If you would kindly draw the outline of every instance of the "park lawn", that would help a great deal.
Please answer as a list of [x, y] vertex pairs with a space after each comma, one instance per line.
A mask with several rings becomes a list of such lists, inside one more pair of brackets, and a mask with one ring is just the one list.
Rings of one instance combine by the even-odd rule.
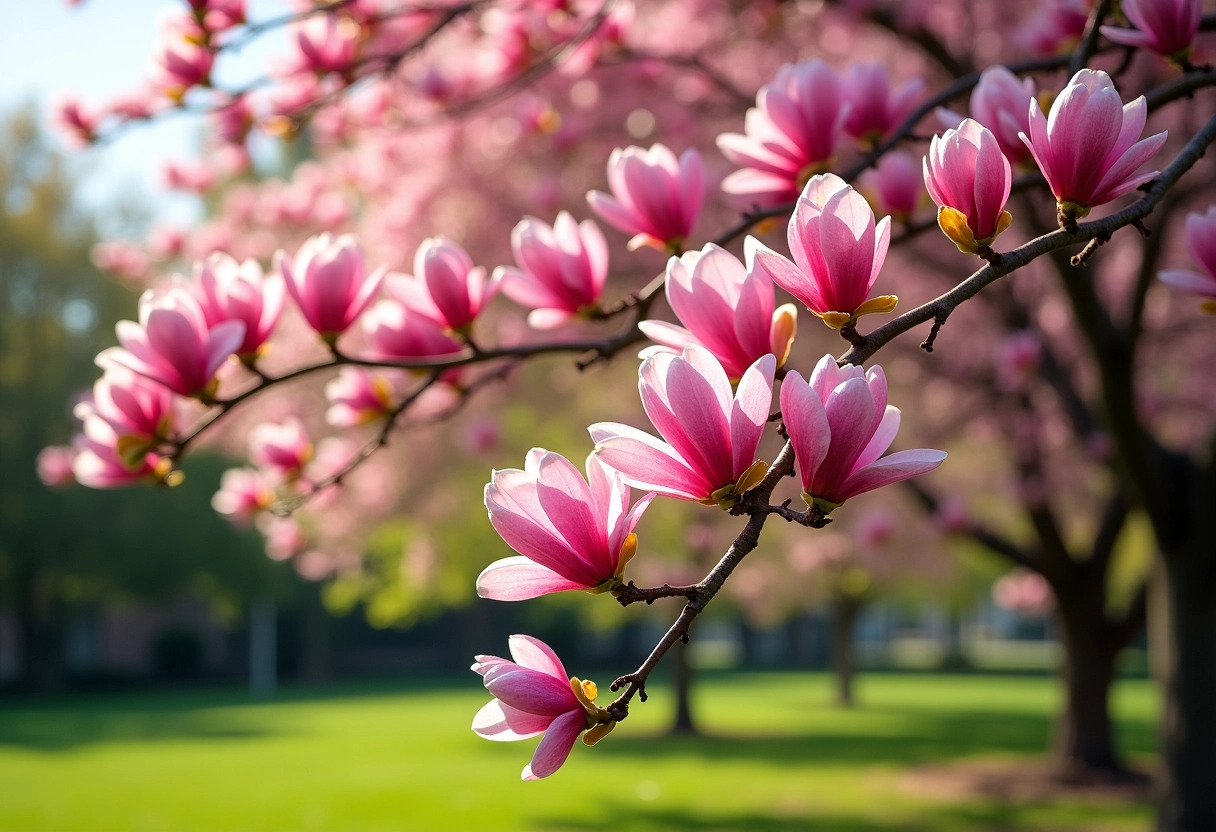
[[[487, 698], [475, 680], [287, 691], [273, 702], [254, 703], [233, 691], [92, 696], [49, 703], [0, 701], [0, 831], [155, 832], [159, 830], [350, 831], [494, 830], [823, 830], [831, 832], [993, 830], [1138, 830], [1147, 828], [1151, 808], [1101, 796], [1019, 804], [978, 797], [951, 800], [909, 782], [908, 769], [966, 760], [1037, 759], [1046, 746], [1060, 691], [1052, 678], [1002, 676], [873, 675], [860, 680], [860, 708], [847, 711], [830, 705], [830, 682], [823, 674], [718, 674], [701, 683], [693, 704], [706, 737], [655, 740], [668, 719], [672, 700], [662, 686], [596, 749], [577, 746], [564, 768], [547, 781], [524, 783], [518, 777], [535, 743], [489, 743], [468, 731], [472, 715]], [[1120, 682], [1114, 702], [1122, 744], [1141, 764], [1150, 765], [1157, 703], [1149, 682]]]

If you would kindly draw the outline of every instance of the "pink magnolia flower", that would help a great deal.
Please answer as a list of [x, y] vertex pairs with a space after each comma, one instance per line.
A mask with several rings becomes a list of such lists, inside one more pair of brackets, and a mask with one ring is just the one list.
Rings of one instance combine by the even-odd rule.
[[669, 304], [685, 327], [654, 320], [639, 322], [640, 331], [661, 346], [647, 348], [640, 353], [642, 359], [662, 351], [678, 354], [691, 342], [705, 347], [721, 362], [728, 376], [737, 380], [758, 359], [769, 353], [776, 355], [778, 368], [784, 364], [796, 333], [797, 310], [792, 303], [776, 309], [772, 282], [765, 273], [747, 273], [744, 265], [733, 255], [711, 242], [699, 252], [687, 252], [683, 256], [670, 258], [667, 266], [666, 293]]
[[696, 344], [688, 344], [679, 357], [665, 352], [646, 358], [639, 369], [639, 386], [644, 410], [665, 441], [621, 423], [597, 423], [588, 428], [596, 443], [595, 454], [608, 466], [620, 472], [626, 484], [676, 498], [729, 508], [738, 503], [744, 493], [762, 480], [768, 465], [754, 457], [768, 419], [776, 361], [770, 353], [757, 360], [741, 377], [734, 395], [726, 372], [711, 352]]
[[1081, 69], [1052, 105], [1049, 115], [1045, 117], [1036, 101], [1029, 104], [1030, 131], [1020, 136], [1029, 148], [1057, 199], [1061, 226], [1068, 227], [1087, 214], [1091, 208], [1112, 201], [1154, 178], [1158, 171], [1137, 174], [1136, 170], [1159, 150], [1167, 138], [1166, 130], [1138, 142], [1148, 114], [1144, 95], [1124, 106], [1108, 74], [1099, 70]]
[[1012, 392], [1023, 392], [1038, 374], [1043, 346], [1041, 339], [1034, 333], [1027, 330], [1009, 335], [997, 343], [995, 351], [994, 361], [997, 383], [1002, 389]]
[[995, 238], [1009, 226], [1013, 216], [1004, 208], [1010, 194], [1012, 182], [1011, 166], [1003, 154], [993, 133], [973, 119], [965, 119], [959, 127], [933, 137], [923, 163], [924, 182], [931, 197], [938, 206], [938, 224], [947, 237], [964, 253], [975, 254], [988, 249]]
[[[1006, 67], [997, 65], [988, 68], [983, 71], [970, 99], [970, 116], [994, 133], [1002, 152], [1011, 163], [1017, 164], [1029, 161], [1031, 157], [1028, 149], [1019, 138], [1020, 133], [1029, 134], [1029, 103], [1037, 100], [1033, 78], [1020, 79]], [[959, 124], [960, 119], [947, 127]]]
[[272, 514], [262, 513], [255, 518], [256, 528], [265, 538], [265, 552], [270, 559], [277, 561], [285, 561], [303, 552], [310, 542], [300, 525], [294, 517], [280, 517]]
[[239, 263], [227, 253], [217, 252], [196, 267], [193, 289], [209, 326], [214, 326], [226, 320], [239, 320], [245, 324], [245, 337], [237, 352], [239, 358], [249, 364], [258, 357], [277, 323], [284, 305], [285, 289], [283, 281], [279, 275], [264, 276], [261, 266], [253, 259]]
[[356, 21], [347, 16], [327, 13], [308, 16], [293, 27], [293, 33], [297, 50], [296, 65], [300, 70], [323, 75], [331, 72], [342, 73], [350, 69], [358, 54], [359, 44], [362, 38], [362, 29]]
[[1200, 25], [1203, 9], [1202, 0], [1122, 0], [1120, 8], [1134, 28], [1130, 29], [1107, 25], [1101, 27], [1102, 34], [1116, 43], [1148, 49], [1168, 58], [1186, 58], [1189, 54]]
[[250, 431], [249, 446], [250, 460], [261, 469], [271, 473], [279, 480], [292, 481], [298, 478], [306, 465], [313, 459], [315, 448], [302, 423], [297, 418], [289, 418], [281, 423], [261, 423]]
[[528, 318], [528, 325], [540, 329], [554, 328], [596, 309], [608, 273], [608, 248], [597, 225], [589, 219], [577, 224], [569, 212], [558, 213], [553, 227], [533, 217], [524, 218], [512, 231], [512, 248], [518, 268], [500, 267], [494, 273], [501, 282], [503, 293], [516, 302], [533, 309]]
[[504, 601], [523, 600], [562, 590], [581, 589], [598, 594], [621, 586], [625, 566], [636, 552], [637, 540], [633, 530], [655, 494], [647, 494], [630, 510], [630, 491], [619, 474], [611, 470], [592, 454], [586, 461], [587, 479], [563, 456], [536, 447], [526, 456], [525, 469], [495, 470], [483, 496], [495, 531], [521, 556], [504, 558], [489, 565], [477, 578], [478, 596]]
[[165, 387], [120, 366], [115, 365], [107, 368], [102, 378], [95, 382], [91, 397], [75, 405], [74, 415], [84, 423], [90, 418], [99, 418], [109, 423], [117, 437], [115, 450], [129, 465], [135, 466], [161, 442], [172, 438], [176, 428], [177, 417], [172, 393]]
[[997, 605], [1008, 611], [1030, 616], [1044, 616], [1050, 612], [1054, 604], [1054, 600], [1049, 584], [1040, 574], [1026, 570], [1018, 569], [1003, 576], [992, 586], [992, 596]]
[[387, 373], [370, 371], [361, 367], [345, 366], [339, 370], [338, 376], [326, 384], [325, 393], [329, 406], [326, 415], [328, 423], [338, 427], [351, 427], [377, 421], [389, 413], [397, 396], [397, 386]]
[[454, 242], [442, 237], [434, 237], [424, 241], [417, 250], [414, 261], [414, 276], [390, 275], [386, 280], [386, 291], [414, 311], [445, 328], [458, 333], [467, 333], [476, 317], [497, 293], [502, 275], [498, 272], [488, 280], [484, 266], [475, 266], [465, 250]]
[[918, 208], [924, 197], [924, 182], [921, 167], [911, 154], [901, 151], [891, 151], [883, 156], [874, 167], [864, 172], [859, 179], [860, 189], [879, 212], [890, 215], [893, 219], [906, 223]]
[[356, 320], [371, 303], [379, 288], [387, 268], [383, 266], [370, 274], [366, 273], [362, 249], [351, 234], [335, 238], [326, 233], [309, 239], [300, 247], [292, 263], [282, 250], [275, 255], [276, 268], [283, 277], [288, 291], [310, 325], [330, 344]]
[[[440, 326], [396, 301], [385, 300], [375, 304], [365, 317], [363, 325], [367, 344], [372, 358], [388, 361], [399, 360], [404, 361], [457, 356], [465, 350], [463, 344], [443, 331]], [[458, 376], [458, 368], [452, 370], [446, 378], [452, 381]]]
[[514, 635], [508, 640], [513, 661], [486, 655], [477, 655], [471, 669], [483, 676], [484, 686], [495, 698], [478, 711], [472, 722], [473, 731], [484, 738], [497, 741], [515, 741], [544, 734], [530, 762], [522, 771], [522, 780], [536, 780], [553, 774], [565, 761], [579, 736], [585, 731], [584, 744], [593, 745], [609, 733], [616, 724], [608, 713], [594, 704], [598, 689], [594, 683], [567, 676], [561, 661], [546, 644], [530, 636]]
[[73, 472], [73, 466], [77, 450], [70, 446], [46, 446], [39, 452], [36, 462], [38, 479], [46, 486], [52, 488], [63, 488], [75, 482], [75, 476]]
[[150, 453], [131, 464], [118, 453], [119, 435], [109, 423], [99, 417], [85, 420], [84, 431], [75, 438], [73, 445], [76, 452], [71, 469], [78, 483], [90, 488], [101, 489], [120, 488], [142, 482], [158, 481], [168, 485], [176, 485], [182, 478], [180, 472], [174, 471], [169, 460]]
[[276, 496], [274, 489], [261, 471], [248, 468], [234, 468], [224, 472], [221, 479], [221, 488], [212, 496], [211, 504], [215, 511], [239, 528], [247, 528], [255, 517], [275, 503]]
[[1072, 49], [1084, 32], [1089, 17], [1089, 4], [1084, 0], [1047, 0], [1036, 7], [1016, 33], [1015, 38], [1021, 45], [1038, 55], [1062, 54]]
[[881, 62], [852, 63], [843, 81], [843, 96], [850, 106], [844, 123], [844, 130], [851, 136], [868, 145], [874, 145], [904, 121], [913, 111], [925, 88], [925, 81], [920, 78], [911, 78], [892, 90], [890, 74]]
[[725, 192], [764, 204], [774, 204], [795, 198], [811, 176], [828, 171], [849, 110], [839, 76], [823, 61], [815, 59], [781, 67], [773, 80], [758, 91], [757, 106], [746, 113], [744, 134], [723, 134], [717, 137], [717, 146], [729, 160], [745, 168], [729, 175], [721, 186]]
[[69, 136], [75, 146], [81, 147], [91, 144], [96, 138], [101, 118], [98, 114], [74, 97], [65, 97], [56, 104], [53, 111], [54, 123]]
[[588, 192], [587, 199], [590, 207], [604, 220], [620, 230], [634, 235], [628, 245], [630, 251], [645, 245], [678, 253], [691, 233], [702, 206], [705, 187], [705, 173], [700, 155], [694, 149], [687, 150], [677, 159], [674, 153], [663, 144], [655, 144], [648, 151], [638, 147], [612, 150], [607, 169], [611, 196], [599, 191]]
[[930, 471], [940, 465], [947, 455], [939, 450], [918, 449], [898, 452], [879, 459], [895, 438], [900, 422], [900, 409], [887, 404], [887, 383], [881, 368], [875, 365], [868, 373], [855, 366], [838, 367], [832, 355], [825, 355], [817, 364], [808, 381], [795, 371], [788, 374], [782, 382], [780, 397], [782, 417], [795, 453], [796, 465], [802, 481], [804, 502], [827, 515], [853, 496]]
[[157, 77], [155, 82], [169, 99], [180, 100], [188, 90], [196, 86], [210, 85], [210, 75], [214, 61], [214, 54], [209, 46], [192, 36], [186, 37], [171, 25], [163, 35], [164, 39], [156, 50]]
[[196, 299], [184, 287], [176, 287], [162, 294], [149, 290], [141, 296], [139, 304], [139, 322], [121, 321], [116, 325], [116, 332], [122, 347], [107, 348], [95, 360], [104, 369], [112, 365], [124, 367], [156, 382], [181, 395], [197, 397], [206, 402], [213, 398], [218, 382], [215, 377], [220, 365], [240, 347], [245, 335], [245, 323], [235, 320], [224, 321], [209, 328], [204, 314]]
[[788, 240], [793, 262], [750, 237], [744, 243], [749, 272], [762, 272], [800, 301], [832, 328], [839, 329], [852, 324], [859, 315], [892, 311], [898, 299], [892, 295], [867, 298], [885, 259], [890, 238], [890, 217], [885, 217], [876, 224], [873, 212], [864, 198], [835, 174], [822, 174], [809, 180], [788, 225]]
[[1178, 269], [1162, 270], [1158, 275], [1161, 280], [1176, 289], [1203, 297], [1200, 308], [1210, 314], [1216, 314], [1216, 205], [1212, 205], [1203, 215], [1196, 212], [1188, 214], [1185, 225], [1186, 244], [1193, 260], [1202, 271]]

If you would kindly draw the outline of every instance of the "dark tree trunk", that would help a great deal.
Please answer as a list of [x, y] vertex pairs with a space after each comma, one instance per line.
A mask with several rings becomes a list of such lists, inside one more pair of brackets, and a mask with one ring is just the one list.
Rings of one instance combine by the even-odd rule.
[[[1216, 829], [1216, 533], [1211, 515], [1196, 524], [1199, 533], [1191, 535], [1186, 550], [1165, 552], [1170, 627], [1167, 694], [1163, 722], [1163, 750], [1167, 779], [1157, 824], [1160, 832], [1203, 832]], [[1210, 505], [1206, 511], [1216, 513]]]
[[1061, 671], [1066, 692], [1065, 707], [1057, 722], [1055, 741], [1056, 761], [1064, 778], [1080, 781], [1123, 776], [1126, 771], [1115, 750], [1109, 707], [1109, 696], [1115, 673], [1115, 662], [1122, 645], [1116, 642], [1116, 634], [1108, 622], [1101, 604], [1106, 600], [1102, 587], [1087, 587], [1095, 591], [1074, 593], [1072, 597], [1059, 597], [1061, 638], [1064, 653]]
[[836, 703], [844, 707], [852, 707], [855, 703], [853, 684], [855, 673], [854, 626], [858, 615], [862, 607], [862, 601], [855, 596], [841, 595], [835, 598], [832, 604], [832, 667], [836, 685]]
[[309, 682], [326, 682], [331, 680], [333, 675], [332, 660], [332, 620], [321, 599], [321, 585], [305, 587], [305, 597], [302, 607], [302, 651], [300, 672], [302, 680]]
[[62, 613], [55, 601], [46, 577], [35, 572], [28, 572], [19, 579], [18, 621], [20, 634], [21, 676], [23, 686], [37, 693], [53, 693], [63, 690], [65, 683], [62, 655], [63, 650]]
[[673, 734], [694, 735], [698, 733], [692, 714], [691, 705], [691, 692], [693, 673], [689, 660], [689, 644], [677, 643], [668, 654], [668, 659], [672, 664], [673, 684], [676, 707], [674, 722], [671, 729]]

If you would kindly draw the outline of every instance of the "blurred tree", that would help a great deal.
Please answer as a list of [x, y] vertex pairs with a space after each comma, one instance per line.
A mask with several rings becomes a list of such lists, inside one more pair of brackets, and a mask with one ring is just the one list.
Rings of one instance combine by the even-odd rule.
[[49, 418], [93, 381], [92, 356], [111, 339], [108, 322], [122, 317], [132, 304], [131, 292], [101, 276], [90, 263], [90, 249], [96, 241], [92, 218], [74, 203], [74, 179], [29, 108], [5, 115], [0, 122], [0, 607], [14, 610], [18, 620], [23, 684], [43, 691], [62, 686], [61, 637], [69, 614], [119, 599], [168, 600], [187, 590], [235, 610], [250, 594], [267, 593], [275, 579], [275, 564], [257, 555], [256, 540], [236, 537], [207, 506], [208, 491], [220, 475], [215, 460], [202, 460], [185, 485], [164, 495], [150, 490], [90, 494], [78, 489], [48, 490], [38, 481], [36, 457], [42, 447], [67, 438], [68, 420]]

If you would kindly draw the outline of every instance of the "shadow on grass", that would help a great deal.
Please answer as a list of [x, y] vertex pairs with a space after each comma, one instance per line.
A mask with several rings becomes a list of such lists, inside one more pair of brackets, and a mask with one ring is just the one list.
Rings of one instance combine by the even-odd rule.
[[629, 830], [633, 832], [643, 832], [647, 830], [675, 830], [681, 832], [784, 832], [791, 830], [802, 832], [909, 832], [928, 832], [930, 826], [922, 824], [871, 823], [854, 817], [832, 815], [785, 817], [752, 813], [732, 813], [717, 812], [702, 814], [672, 811], [614, 808], [597, 818], [572, 820], [545, 818], [534, 821], [536, 830], [581, 830], [585, 832], [598, 832], [602, 830]]
[[279, 728], [269, 729], [259, 717], [259, 709], [301, 703], [353, 701], [453, 690], [455, 683], [451, 677], [439, 676], [324, 685], [284, 685], [272, 698], [254, 699], [245, 688], [231, 687], [146, 690], [122, 693], [112, 692], [37, 697], [25, 695], [0, 699], [0, 745], [32, 748], [44, 751], [61, 751], [88, 744], [118, 741], [154, 741], [180, 739], [253, 739], [283, 732]]
[[[817, 813], [811, 810], [798, 814], [724, 813], [719, 811], [702, 813], [625, 807], [609, 807], [598, 817], [590, 819], [537, 818], [531, 827], [538, 830], [581, 832], [605, 832], [609, 830], [695, 832], [782, 832], [788, 830], [802, 832], [992, 832], [996, 830], [1024, 830], [1042, 830], [1041, 806], [991, 803], [981, 805], [942, 804], [911, 810], [898, 820], [888, 817], [869, 819], [835, 813]], [[1078, 808], [1079, 820], [1086, 823], [1100, 820], [1084, 808]]]
[[[947, 714], [930, 713], [921, 710], [884, 708], [851, 711], [836, 725], [799, 726], [788, 734], [770, 736], [709, 734], [701, 736], [616, 736], [596, 748], [597, 754], [657, 757], [697, 756], [722, 759], [758, 760], [817, 765], [822, 763], [867, 764], [879, 761], [907, 765], [936, 762], [978, 754], [1040, 755], [1050, 746], [1051, 718], [1036, 715], [964, 711]], [[1129, 752], [1146, 752], [1154, 750], [1153, 726], [1145, 720], [1125, 721], [1120, 732], [1121, 748]], [[891, 730], [877, 733], [857, 729], [863, 719], [879, 716]]]

